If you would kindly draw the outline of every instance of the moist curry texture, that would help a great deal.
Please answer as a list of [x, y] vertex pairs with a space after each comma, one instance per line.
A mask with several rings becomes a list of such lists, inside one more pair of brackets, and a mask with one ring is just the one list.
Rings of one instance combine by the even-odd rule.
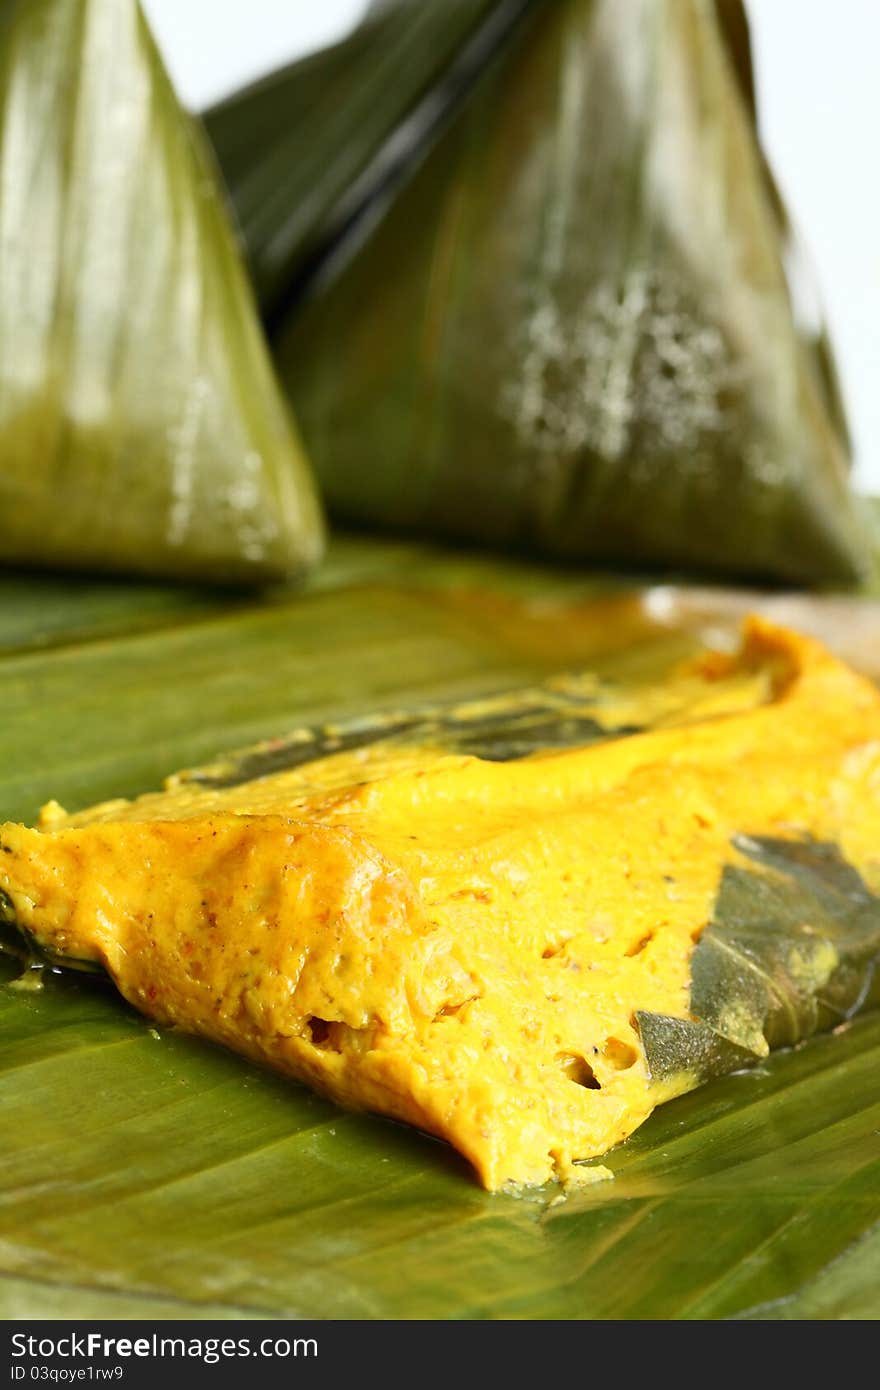
[[455, 1145], [488, 1189], [605, 1172], [571, 1165], [600, 1156], [638, 1127], [658, 1103], [694, 1084], [694, 1077], [651, 1080], [638, 1027], [640, 1012], [688, 1018], [692, 953], [711, 916], [722, 870], [737, 859], [736, 835], [810, 836], [836, 844], [875, 892], [880, 884], [880, 692], [813, 641], [751, 619], [737, 657], [708, 656], [687, 674], [687, 715], [645, 732], [505, 762], [380, 741], [235, 786], [213, 787], [178, 776], [162, 792], [68, 816], [53, 802], [36, 830], [10, 823], [0, 828], [0, 883], [17, 924], [49, 958], [100, 963], [132, 1005], [160, 1023], [206, 1036], [313, 1085], [342, 1103], [404, 1120]]

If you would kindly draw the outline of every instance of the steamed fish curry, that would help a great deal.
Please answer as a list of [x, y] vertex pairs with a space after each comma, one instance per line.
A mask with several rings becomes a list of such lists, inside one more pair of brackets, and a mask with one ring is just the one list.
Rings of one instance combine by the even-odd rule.
[[[5, 914], [43, 959], [105, 968], [127, 1000], [158, 1023], [203, 1035], [320, 1089], [344, 1105], [377, 1111], [443, 1137], [464, 1154], [488, 1189], [604, 1172], [571, 1165], [603, 1155], [641, 1124], [657, 1104], [700, 1080], [698, 1062], [659, 1075], [643, 1038], [645, 1018], [693, 1021], [692, 960], [712, 917], [723, 873], [745, 861], [741, 836], [774, 837], [774, 842], [833, 844], [870, 901], [880, 886], [880, 692], [807, 638], [752, 620], [736, 658], [711, 654], [681, 678], [687, 700], [648, 690], [626, 710], [625, 728], [606, 727], [588, 746], [551, 748], [512, 758], [479, 757], [442, 738], [397, 740], [381, 736], [230, 786], [179, 775], [162, 792], [69, 815], [52, 803], [37, 830], [11, 823], [0, 828], [0, 885]], [[820, 989], [836, 968], [831, 944], [802, 987]]]

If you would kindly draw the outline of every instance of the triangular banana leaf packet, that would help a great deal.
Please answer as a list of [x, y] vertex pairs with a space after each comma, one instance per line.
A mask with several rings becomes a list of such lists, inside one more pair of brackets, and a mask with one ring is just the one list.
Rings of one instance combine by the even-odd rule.
[[765, 190], [774, 209], [781, 239], [781, 251], [786, 278], [799, 335], [810, 356], [834, 428], [849, 455], [852, 451], [852, 441], [835, 357], [826, 320], [821, 308], [821, 293], [809, 252], [792, 221], [772, 169], [761, 144], [755, 75], [749, 23], [743, 0], [714, 0], [715, 12], [730, 63], [739, 82], [740, 92], [750, 115], [764, 177]]
[[[269, 326], [283, 319], [342, 242], [355, 237], [429, 146], [432, 136], [465, 95], [481, 69], [539, 0], [454, 0], [442, 6], [425, 6], [421, 0], [376, 0], [358, 26], [341, 41], [260, 78], [203, 113], [204, 125], [223, 172], [260, 304]], [[809, 259], [792, 224], [768, 162], [759, 147], [767, 194], [772, 202], [783, 241], [783, 259], [801, 339], [811, 353], [836, 430], [849, 449], [850, 439], [834, 357]], [[742, 0], [713, 0], [720, 31], [758, 140], [756, 92], [749, 26]]]
[[130, 1003], [160, 1024], [201, 1034], [316, 1087], [347, 1106], [377, 1111], [442, 1137], [461, 1150], [488, 1189], [609, 1176], [590, 1162], [630, 1134], [657, 1105], [724, 1071], [737, 1070], [846, 1021], [877, 998], [880, 891], [880, 692], [810, 639], [753, 618], [736, 656], [709, 653], [655, 688], [616, 688], [588, 674], [461, 706], [395, 712], [295, 733], [169, 780], [164, 791], [67, 815], [56, 803], [45, 807], [40, 829], [0, 826], [0, 913], [31, 957], [53, 965], [106, 970]]
[[261, 582], [298, 573], [316, 561], [322, 547], [322, 523], [309, 470], [275, 377], [204, 135], [180, 107], [136, 0], [9, 0], [0, 17], [0, 548], [4, 562], [135, 572], [226, 582]]
[[371, 8], [363, 22], [341, 41], [279, 70], [236, 92], [205, 113], [203, 119], [228, 187], [261, 307], [271, 322], [296, 297], [326, 250], [407, 159], [464, 87], [483, 56], [528, 6], [531, 0], [446, 0], [440, 5], [414, 0], [392, 0], [386, 5]]
[[853, 583], [870, 565], [861, 509], [849, 490], [846, 438], [826, 338], [809, 336], [796, 320], [783, 261], [791, 242], [755, 136], [734, 6], [681, 0], [561, 0], [535, 4], [509, 34], [414, 173], [399, 187], [360, 245], [354, 234], [325, 261], [307, 303], [291, 312], [276, 339], [278, 357], [330, 507], [338, 517], [387, 527], [450, 535], [560, 557], [695, 568], [809, 583]]

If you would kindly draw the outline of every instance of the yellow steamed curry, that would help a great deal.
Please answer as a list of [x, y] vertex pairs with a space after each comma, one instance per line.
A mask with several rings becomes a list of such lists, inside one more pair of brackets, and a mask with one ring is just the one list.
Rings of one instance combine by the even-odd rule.
[[751, 620], [738, 657], [707, 656], [689, 680], [688, 717], [598, 744], [501, 762], [435, 749], [372, 743], [236, 786], [217, 789], [176, 777], [166, 791], [68, 816], [53, 802], [36, 830], [10, 823], [0, 828], [0, 883], [18, 926], [51, 958], [101, 963], [129, 1002], [160, 1024], [204, 1035], [315, 1086], [343, 1104], [393, 1116], [449, 1141], [469, 1160], [486, 1188], [603, 1176], [605, 1169], [571, 1165], [602, 1155], [641, 1124], [657, 1104], [696, 1082], [685, 1073], [664, 1083], [650, 1077], [637, 1024], [640, 1010], [688, 1018], [691, 954], [710, 918], [723, 866], [736, 860], [735, 835], [811, 836], [835, 842], [875, 892], [880, 884], [880, 692], [807, 638]]

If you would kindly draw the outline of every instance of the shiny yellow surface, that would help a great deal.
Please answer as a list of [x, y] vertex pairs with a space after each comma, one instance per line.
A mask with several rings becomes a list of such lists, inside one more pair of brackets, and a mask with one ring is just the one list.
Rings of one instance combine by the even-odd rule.
[[487, 1188], [572, 1177], [572, 1162], [599, 1156], [634, 1130], [669, 1092], [650, 1084], [632, 1017], [636, 1009], [687, 1016], [692, 945], [707, 924], [733, 833], [803, 833], [834, 839], [875, 886], [880, 835], [880, 693], [810, 640], [752, 620], [738, 658], [706, 657], [688, 722], [582, 749], [506, 763], [385, 747], [344, 753], [284, 774], [220, 791], [174, 781], [166, 792], [70, 817], [50, 806], [40, 831], [10, 824], [1, 828], [0, 879], [21, 923], [48, 951], [104, 964], [127, 999], [157, 1021], [205, 1035], [322, 1088], [343, 1103], [392, 1115], [446, 1138], [467, 1157]]

